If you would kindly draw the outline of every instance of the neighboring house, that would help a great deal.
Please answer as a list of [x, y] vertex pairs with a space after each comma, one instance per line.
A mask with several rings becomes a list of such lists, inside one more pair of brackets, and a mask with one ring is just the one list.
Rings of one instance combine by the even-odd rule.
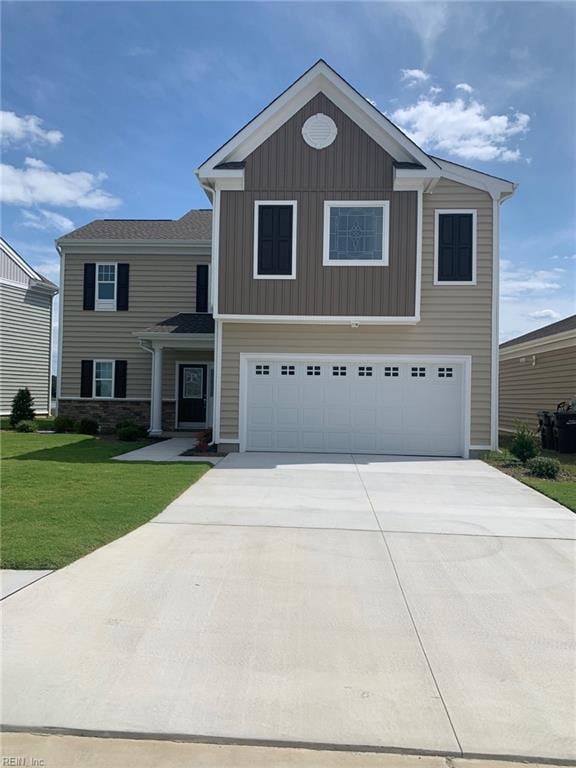
[[62, 257], [62, 353], [59, 380], [59, 408], [61, 413], [95, 415], [109, 428], [119, 419], [131, 416], [148, 425], [153, 436], [176, 429], [213, 428], [214, 441], [224, 450], [297, 451], [417, 454], [465, 456], [497, 445], [499, 204], [514, 193], [515, 184], [426, 154], [322, 60], [318, 62], [198, 168], [197, 177], [212, 203], [212, 211], [192, 211], [175, 221], [95, 221], [57, 241]]
[[58, 288], [29, 265], [4, 239], [0, 237], [0, 415], [10, 414], [13, 398], [19, 389], [27, 387], [33, 396], [35, 410], [38, 415], [49, 414], [51, 405], [51, 359], [52, 303]]
[[564, 319], [506, 342], [500, 345], [500, 430], [511, 431], [521, 422], [535, 429], [538, 425], [537, 412], [541, 410], [555, 410], [559, 403], [576, 399], [576, 314]]

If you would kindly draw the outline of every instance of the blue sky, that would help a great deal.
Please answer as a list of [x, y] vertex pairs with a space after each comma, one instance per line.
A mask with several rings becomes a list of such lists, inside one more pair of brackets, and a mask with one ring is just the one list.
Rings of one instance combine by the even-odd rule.
[[63, 232], [96, 218], [176, 218], [192, 207], [209, 207], [193, 170], [223, 142], [321, 56], [432, 153], [521, 183], [517, 195], [502, 208], [501, 338], [506, 339], [575, 312], [576, 285], [576, 107], [576, 6], [571, 3], [469, 3], [111, 2], [4, 2], [2, 8], [3, 138], [2, 233], [27, 260], [56, 280], [59, 262], [52, 241]]

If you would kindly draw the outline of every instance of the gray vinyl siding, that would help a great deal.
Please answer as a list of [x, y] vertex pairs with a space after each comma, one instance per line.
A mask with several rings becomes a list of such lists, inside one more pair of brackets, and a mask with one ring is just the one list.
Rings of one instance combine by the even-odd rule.
[[555, 410], [558, 403], [576, 398], [576, 344], [563, 349], [546, 352], [536, 353], [525, 352], [513, 358], [500, 360], [500, 404], [499, 409], [500, 429], [512, 430], [521, 422], [534, 429], [538, 426], [537, 410]]
[[[98, 255], [82, 253], [68, 246], [66, 250], [64, 271], [61, 388], [61, 398], [76, 398], [80, 396], [80, 371], [82, 359], [127, 359], [127, 399], [150, 399], [151, 373], [151, 354], [140, 347], [134, 334], [178, 313], [196, 311], [196, 265], [210, 263], [210, 254], [190, 254], [165, 250], [153, 253]], [[83, 285], [84, 263], [114, 262], [130, 264], [129, 311], [83, 311]]]
[[52, 297], [47, 291], [40, 289], [14, 286], [0, 283], [0, 413], [5, 414], [10, 413], [12, 400], [18, 389], [28, 386], [34, 399], [35, 409], [38, 414], [46, 414], [49, 409], [51, 330], [51, 317]]
[[9, 255], [4, 249], [0, 247], [0, 279], [8, 280], [14, 282], [27, 286], [30, 281], [27, 274]]
[[[237, 323], [223, 323], [221, 414], [221, 442], [238, 439], [239, 375], [239, 352], [351, 354], [393, 354], [472, 355], [471, 446], [487, 446], [490, 442], [490, 429], [492, 297], [492, 201], [487, 193], [453, 182], [441, 180], [432, 194], [424, 195], [423, 224], [421, 320], [417, 325], [362, 326], [355, 328], [346, 325]], [[478, 210], [477, 254], [477, 284], [468, 286], [434, 286], [434, 212], [436, 208], [474, 208]]]
[[[417, 198], [416, 192], [392, 192], [393, 170], [391, 157], [323, 94], [318, 94], [246, 159], [244, 191], [223, 191], [220, 204], [219, 313], [236, 314], [391, 316], [413, 316], [415, 309]], [[390, 233], [389, 266], [323, 266], [324, 204], [325, 200], [390, 200]], [[254, 200], [297, 200], [296, 276], [294, 280], [254, 280]], [[301, 130], [306, 118], [318, 112], [330, 115], [337, 125], [338, 135], [331, 146], [321, 150], [312, 149], [303, 140]]]

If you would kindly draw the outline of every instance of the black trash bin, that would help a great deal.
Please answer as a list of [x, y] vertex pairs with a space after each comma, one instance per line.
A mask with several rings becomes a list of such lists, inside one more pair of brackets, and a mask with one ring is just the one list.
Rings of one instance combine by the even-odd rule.
[[538, 430], [539, 429], [541, 440], [541, 445], [543, 449], [553, 449], [554, 445], [554, 431], [553, 426], [552, 413], [548, 411], [539, 411], [537, 412], [539, 424]]
[[567, 412], [555, 412], [554, 417], [555, 426], [554, 430], [556, 449], [560, 453], [576, 453], [576, 412], [565, 411]]

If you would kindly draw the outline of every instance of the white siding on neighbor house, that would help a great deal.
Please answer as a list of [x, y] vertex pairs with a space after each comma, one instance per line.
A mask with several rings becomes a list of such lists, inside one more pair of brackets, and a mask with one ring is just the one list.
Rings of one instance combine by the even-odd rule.
[[[151, 354], [141, 348], [133, 334], [179, 313], [194, 313], [196, 309], [196, 265], [210, 263], [209, 252], [202, 255], [164, 250], [153, 252], [102, 254], [75, 252], [72, 244], [66, 245], [63, 294], [64, 298], [62, 339], [61, 398], [79, 398], [81, 359], [122, 359], [127, 361], [127, 399], [149, 399], [151, 382]], [[84, 264], [99, 262], [129, 263], [129, 311], [83, 311], [83, 294]], [[174, 397], [170, 385], [170, 366], [165, 363], [164, 395], [167, 400]]]
[[45, 289], [14, 286], [0, 281], [0, 413], [5, 414], [10, 413], [12, 400], [18, 389], [28, 386], [34, 399], [36, 413], [47, 413], [49, 408], [51, 325], [51, 315], [52, 297]]
[[[239, 361], [241, 352], [275, 353], [374, 354], [416, 355], [472, 355], [471, 446], [488, 446], [490, 442], [491, 388], [492, 278], [493, 241], [492, 226], [492, 200], [488, 193], [454, 182], [440, 180], [433, 194], [424, 194], [423, 218], [421, 321], [413, 326], [392, 325], [351, 327], [347, 325], [238, 323], [224, 323], [222, 337], [221, 442], [238, 439], [239, 403]], [[434, 209], [459, 209], [477, 209], [477, 285], [434, 286]], [[298, 257], [322, 259], [321, 252]]]
[[28, 287], [30, 280], [28, 274], [16, 263], [2, 247], [0, 247], [0, 279], [18, 283]]

